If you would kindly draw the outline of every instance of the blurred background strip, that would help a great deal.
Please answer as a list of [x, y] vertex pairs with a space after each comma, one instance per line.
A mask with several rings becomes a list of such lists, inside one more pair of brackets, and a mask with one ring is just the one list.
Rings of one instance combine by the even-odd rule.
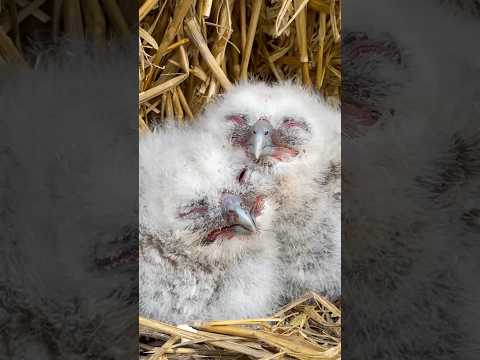
[[63, 39], [83, 39], [94, 42], [98, 46], [105, 46], [112, 38], [137, 31], [138, 14], [137, 1], [99, 0], [1, 0], [0, 5], [0, 64], [27, 64], [34, 65], [38, 57], [50, 50]]

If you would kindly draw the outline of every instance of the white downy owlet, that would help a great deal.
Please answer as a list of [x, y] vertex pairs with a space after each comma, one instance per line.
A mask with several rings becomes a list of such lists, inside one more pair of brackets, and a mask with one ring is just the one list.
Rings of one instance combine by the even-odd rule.
[[269, 85], [259, 82], [239, 84], [228, 92], [220, 100], [208, 106], [198, 125], [214, 134], [234, 151], [242, 151], [247, 169], [245, 179], [264, 177], [273, 178], [275, 185], [275, 199], [279, 207], [275, 215], [273, 228], [281, 245], [285, 285], [284, 292], [287, 300], [301, 295], [310, 289], [333, 299], [341, 294], [341, 270], [340, 155], [340, 112], [312, 93], [291, 84]]
[[275, 236], [270, 230], [273, 208], [270, 200], [265, 197], [267, 185], [247, 183], [240, 183], [234, 154], [224, 151], [215, 138], [204, 132], [172, 127], [164, 129], [158, 129], [140, 140], [140, 315], [177, 324], [194, 320], [243, 318], [269, 315], [277, 306], [279, 284], [276, 262], [278, 258]]

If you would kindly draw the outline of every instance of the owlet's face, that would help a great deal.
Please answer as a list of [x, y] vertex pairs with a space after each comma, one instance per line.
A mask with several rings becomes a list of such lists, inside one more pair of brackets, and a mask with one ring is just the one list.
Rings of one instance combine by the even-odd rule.
[[261, 241], [261, 234], [267, 224], [264, 214], [266, 203], [266, 197], [253, 189], [244, 186], [236, 189], [223, 189], [210, 193], [198, 193], [180, 204], [175, 208], [179, 229], [178, 233], [182, 234], [182, 241], [198, 249], [198, 251], [212, 257], [227, 257], [234, 256], [245, 249], [258, 246], [258, 241]]
[[[306, 147], [312, 140], [314, 132], [314, 124], [312, 124], [312, 106], [313, 98], [301, 89], [288, 84], [271, 86], [261, 82], [238, 85], [224, 95], [221, 101], [214, 104], [207, 110], [206, 121], [209, 131], [216, 133], [221, 127], [221, 134], [235, 147], [242, 150], [257, 165], [270, 167], [281, 162], [295, 161], [302, 153], [306, 152]], [[319, 115], [315, 111], [313, 116]]]
[[235, 113], [227, 115], [226, 119], [230, 124], [230, 130], [228, 135], [233, 145], [242, 148], [249, 157], [257, 163], [271, 165], [277, 162], [289, 161], [298, 156], [303, 150], [303, 146], [307, 144], [311, 139], [311, 128], [305, 120], [294, 115], [283, 114], [263, 115], [257, 116], [254, 114], [246, 112], [242, 113]]
[[236, 155], [219, 145], [217, 138], [192, 128], [180, 129], [171, 128], [166, 131], [162, 130], [143, 138], [140, 144], [140, 200], [140, 222], [143, 234], [150, 234], [156, 243], [167, 252], [176, 252], [216, 259], [227, 259], [236, 256], [242, 252], [263, 245], [262, 238], [263, 230], [269, 226], [269, 201], [266, 196], [270, 187], [260, 179], [256, 183], [239, 181], [242, 164]]

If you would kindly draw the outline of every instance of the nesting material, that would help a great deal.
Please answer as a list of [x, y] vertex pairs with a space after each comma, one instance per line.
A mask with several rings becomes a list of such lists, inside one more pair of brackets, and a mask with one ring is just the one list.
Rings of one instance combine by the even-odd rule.
[[139, 358], [147, 360], [204, 358], [213, 359], [302, 359], [306, 360], [323, 359], [327, 360], [340, 359], [341, 355], [341, 310], [335, 305], [314, 293], [309, 293], [300, 299], [288, 305], [269, 318], [222, 321], [214, 321], [205, 323], [197, 322], [193, 324], [174, 326], [143, 318], [139, 319], [140, 328], [139, 333], [140, 337]]
[[167, 117], [175, 117], [179, 122], [190, 121], [202, 111], [206, 104], [240, 80], [257, 79], [272, 82], [290, 80], [315, 89], [324, 96], [338, 102], [341, 80], [341, 17], [339, 0], [164, 0], [144, 0], [139, 10], [140, 27], [139, 40], [139, 127], [147, 131], [152, 124]]
[[[209, 102], [241, 80], [252, 79], [274, 82], [289, 80], [315, 90], [328, 99], [339, 102], [341, 78], [341, 6], [338, 0], [144, 0], [139, 10], [139, 125], [141, 132], [148, 131], [152, 125], [166, 118], [174, 118], [181, 123], [193, 121]], [[285, 307], [268, 319], [250, 319], [190, 324], [178, 327], [140, 317], [140, 358], [149, 360], [206, 358], [213, 359], [341, 359], [341, 312], [338, 307], [316, 294], [311, 293]]]

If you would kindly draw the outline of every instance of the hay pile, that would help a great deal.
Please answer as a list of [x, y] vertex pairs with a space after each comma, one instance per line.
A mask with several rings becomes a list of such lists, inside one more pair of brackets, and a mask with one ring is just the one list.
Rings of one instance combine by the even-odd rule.
[[218, 321], [193, 324], [189, 327], [183, 326], [177, 327], [146, 319], [140, 317], [140, 359], [148, 360], [205, 358], [210, 359], [302, 359], [307, 360], [322, 359], [329, 360], [340, 359], [341, 347], [341, 310], [315, 293], [311, 293], [285, 307], [268, 319], [256, 319], [232, 321]]
[[270, 81], [293, 80], [307, 87], [313, 87], [326, 97], [339, 97], [341, 77], [340, 28], [341, 21], [339, 0], [144, 0], [139, 11], [140, 22], [139, 61], [140, 94], [139, 127], [146, 131], [149, 125], [166, 117], [175, 118], [180, 122], [192, 120], [217, 94], [230, 87], [237, 81], [252, 78]]

